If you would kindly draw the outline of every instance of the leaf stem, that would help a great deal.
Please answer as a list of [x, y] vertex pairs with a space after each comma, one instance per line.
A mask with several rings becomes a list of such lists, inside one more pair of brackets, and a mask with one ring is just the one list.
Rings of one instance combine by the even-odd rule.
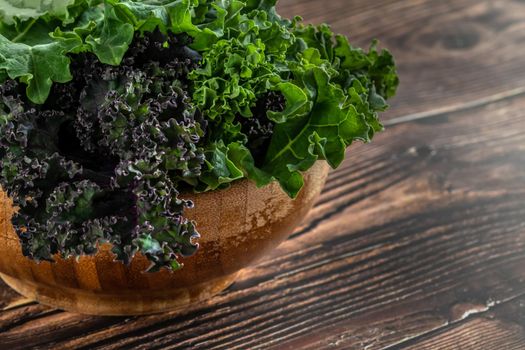
[[16, 43], [23, 39], [24, 37], [34, 25], [36, 22], [36, 18], [33, 18], [28, 24], [25, 29], [14, 38], [13, 38], [12, 42]]

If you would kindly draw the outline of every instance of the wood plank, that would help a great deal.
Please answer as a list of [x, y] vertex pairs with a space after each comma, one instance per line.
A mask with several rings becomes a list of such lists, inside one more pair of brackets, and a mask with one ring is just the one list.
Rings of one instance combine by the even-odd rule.
[[452, 326], [429, 337], [425, 337], [419, 340], [410, 342], [410, 346], [401, 345], [395, 348], [401, 349], [402, 348], [409, 350], [427, 349], [438, 350], [476, 350], [480, 349], [493, 350], [520, 350], [525, 348], [525, 298], [522, 297], [510, 302], [499, 305], [492, 311], [479, 317], [470, 318], [465, 322]]
[[398, 97], [392, 101], [392, 109], [386, 114], [386, 118], [394, 118], [416, 113], [429, 113], [433, 110], [445, 107], [460, 108], [463, 104], [476, 100], [484, 100], [496, 94], [523, 91], [525, 52], [522, 48], [525, 40], [525, 2], [513, 0], [455, 0], [439, 1], [427, 0], [409, 1], [387, 0], [378, 1], [360, 0], [336, 0], [328, 1], [306, 0], [280, 0], [280, 11], [288, 16], [301, 15], [309, 23], [330, 23], [336, 32], [348, 35], [355, 44], [365, 47], [376, 37], [395, 54], [399, 67], [401, 82]]
[[485, 312], [498, 303], [518, 297], [525, 293], [525, 221], [525, 189], [523, 185], [525, 178], [525, 95], [468, 110], [395, 126], [379, 136], [374, 145], [354, 145], [344, 166], [332, 173], [321, 200], [294, 237], [257, 265], [245, 271], [240, 280], [228, 291], [208, 302], [180, 313], [138, 318], [98, 318], [51, 311], [35, 305], [0, 313], [0, 345], [14, 349], [34, 345], [51, 348], [149, 348], [241, 349], [276, 348], [310, 348], [379, 349], [460, 321], [469, 314]]

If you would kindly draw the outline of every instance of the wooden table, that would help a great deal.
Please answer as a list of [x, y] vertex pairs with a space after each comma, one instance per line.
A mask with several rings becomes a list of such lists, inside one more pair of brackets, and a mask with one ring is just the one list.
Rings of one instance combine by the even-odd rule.
[[376, 36], [397, 55], [402, 82], [399, 94], [386, 118], [387, 131], [377, 137], [371, 145], [356, 145], [350, 148], [346, 162], [332, 173], [319, 203], [299, 229], [271, 255], [245, 272], [237, 283], [216, 298], [183, 312], [146, 317], [128, 318], [89, 317], [58, 311], [22, 299], [4, 285], [0, 285], [0, 349], [44, 348], [107, 349], [322, 349], [525, 349], [525, 2], [516, 0], [403, 0], [281, 0], [280, 8], [285, 15], [302, 14], [308, 22], [330, 22], [336, 31], [350, 35], [356, 44], [365, 45]]

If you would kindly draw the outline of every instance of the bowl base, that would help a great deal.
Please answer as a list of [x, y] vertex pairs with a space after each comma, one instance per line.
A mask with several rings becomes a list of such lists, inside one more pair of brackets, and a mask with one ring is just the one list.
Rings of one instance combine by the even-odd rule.
[[134, 291], [125, 293], [117, 290], [114, 294], [100, 291], [93, 292], [69, 288], [59, 288], [40, 283], [22, 280], [0, 273], [0, 278], [8, 285], [20, 294], [28, 298], [49, 306], [76, 313], [104, 316], [126, 316], [155, 314], [184, 308], [192, 304], [208, 299], [229, 287], [235, 280], [238, 273], [215, 279], [215, 280], [185, 288], [157, 291]]

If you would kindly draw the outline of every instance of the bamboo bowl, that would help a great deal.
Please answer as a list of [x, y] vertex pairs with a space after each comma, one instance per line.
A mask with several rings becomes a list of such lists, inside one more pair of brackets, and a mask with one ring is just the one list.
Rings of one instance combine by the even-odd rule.
[[197, 227], [202, 236], [199, 242], [200, 248], [194, 256], [183, 260], [184, 267], [176, 272], [163, 271], [152, 273], [143, 272], [149, 265], [147, 259], [138, 253], [129, 266], [116, 262], [108, 244], [102, 245], [97, 255], [65, 260], [57, 258], [55, 263], [44, 262], [37, 263], [23, 256], [19, 242], [10, 221], [13, 212], [12, 203], [5, 193], [0, 191], [0, 277], [15, 290], [26, 297], [47, 305], [78, 313], [96, 315], [138, 315], [159, 313], [180, 308], [207, 299], [226, 288], [235, 281], [238, 272], [281, 243], [304, 218], [318, 197], [324, 185], [328, 172], [328, 165], [320, 160], [305, 175], [305, 185], [296, 199], [292, 200], [282, 191], [277, 183], [258, 189], [251, 181], [243, 180], [233, 184], [229, 189], [200, 194], [189, 194], [183, 197], [194, 201], [195, 209], [187, 210], [188, 217], [197, 221]]

